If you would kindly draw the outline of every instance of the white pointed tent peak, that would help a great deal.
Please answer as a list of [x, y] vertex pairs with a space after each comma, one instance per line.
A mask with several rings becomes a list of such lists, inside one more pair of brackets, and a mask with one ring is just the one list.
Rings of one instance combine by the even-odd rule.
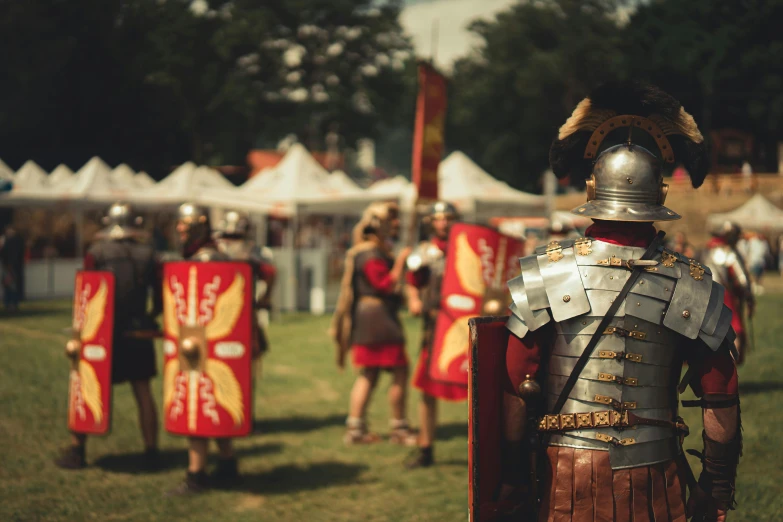
[[35, 190], [43, 188], [47, 183], [47, 174], [38, 164], [31, 160], [28, 160], [17, 172], [14, 176], [14, 190]]
[[13, 170], [4, 162], [0, 158], [0, 179], [13, 180], [14, 176]]
[[74, 174], [72, 170], [64, 164], [60, 164], [50, 173], [49, 178], [49, 185], [53, 187], [60, 187], [69, 182], [72, 181]]

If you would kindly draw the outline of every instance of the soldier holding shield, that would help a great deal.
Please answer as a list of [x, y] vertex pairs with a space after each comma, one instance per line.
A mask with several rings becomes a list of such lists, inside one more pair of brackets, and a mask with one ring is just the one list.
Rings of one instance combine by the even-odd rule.
[[[107, 226], [96, 235], [96, 241], [89, 249], [84, 260], [85, 271], [105, 271], [113, 274], [115, 293], [112, 301], [123, 311], [114, 317], [112, 342], [113, 360], [111, 366], [111, 384], [130, 382], [139, 412], [139, 421], [145, 448], [143, 460], [144, 465], [151, 468], [156, 466], [159, 460], [158, 445], [158, 425], [156, 408], [150, 386], [150, 379], [156, 375], [155, 351], [151, 337], [143, 338], [135, 335], [140, 332], [148, 332], [157, 329], [154, 319], [161, 311], [159, 275], [154, 251], [149, 245], [142, 243], [141, 217], [135, 215], [129, 204], [116, 203], [110, 207], [104, 222]], [[72, 432], [71, 447], [55, 462], [59, 467], [67, 469], [78, 469], [85, 467], [85, 449], [87, 434], [83, 432]], [[147, 308], [150, 290], [153, 296], [153, 310], [149, 313]], [[93, 314], [104, 315], [104, 310], [94, 310]]]
[[[192, 204], [179, 206], [177, 228], [185, 261], [166, 264], [164, 268], [164, 318], [166, 365], [164, 373], [164, 406], [166, 429], [172, 433], [189, 436], [189, 463], [185, 481], [168, 492], [166, 496], [181, 496], [201, 493], [209, 486], [231, 485], [239, 478], [237, 462], [233, 448], [232, 437], [248, 435], [251, 427], [251, 385], [249, 344], [252, 344], [252, 269], [244, 263], [227, 263], [229, 257], [220, 251], [214, 241], [207, 210]], [[208, 478], [205, 471], [209, 439], [215, 437], [218, 446], [219, 458], [217, 470]]]
[[429, 371], [430, 360], [435, 333], [435, 323], [441, 307], [441, 287], [446, 264], [450, 226], [458, 219], [458, 212], [452, 204], [444, 201], [439, 201], [432, 204], [425, 219], [431, 230], [431, 236], [429, 240], [422, 242], [407, 260], [408, 270], [406, 280], [406, 290], [409, 310], [413, 315], [422, 316], [423, 322], [421, 349], [413, 383], [422, 393], [419, 405], [419, 419], [418, 454], [405, 463], [409, 469], [431, 466], [434, 460], [433, 449], [437, 419], [437, 400], [461, 401], [467, 399], [467, 386], [436, 381], [431, 378]]
[[367, 406], [382, 369], [393, 373], [393, 382], [388, 392], [392, 413], [390, 421], [392, 443], [415, 445], [415, 437], [411, 434], [405, 414], [406, 393], [408, 374], [408, 361], [405, 351], [405, 340], [399, 313], [404, 265], [411, 248], [404, 248], [395, 259], [392, 255], [393, 242], [399, 236], [399, 210], [395, 203], [374, 203], [367, 208], [353, 232], [353, 245], [346, 255], [345, 269], [341, 284], [340, 296], [332, 322], [331, 334], [337, 346], [337, 364], [342, 369], [348, 351], [352, 352], [354, 366], [360, 370], [351, 393], [349, 415], [346, 421], [347, 430], [344, 439], [345, 444], [361, 444], [378, 442], [378, 436], [369, 432], [366, 421]]

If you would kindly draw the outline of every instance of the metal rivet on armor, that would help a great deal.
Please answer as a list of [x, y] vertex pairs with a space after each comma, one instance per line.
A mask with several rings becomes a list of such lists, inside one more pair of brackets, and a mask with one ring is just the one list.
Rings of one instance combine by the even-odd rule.
[[667, 214], [672, 215], [674, 215], [674, 213], [670, 211], [667, 211]]
[[585, 212], [586, 209], [585, 208], [581, 208], [577, 210], [580, 212]]
[[682, 313], [682, 317], [686, 319], [689, 319], [691, 314], [690, 313], [688, 310], [684, 310]]
[[585, 325], [588, 323], [586, 321], [582, 321], [582, 324]]
[[597, 145], [597, 141], [593, 141], [593, 145]]
[[627, 178], [627, 180], [629, 184], [633, 184], [633, 182], [632, 178], [628, 177], [630, 178]]
[[564, 295], [563, 297], [563, 301], [565, 302], [569, 302], [571, 299], [570, 295]]
[[626, 122], [625, 118], [624, 120], [623, 118], [622, 123], [625, 124]]
[[669, 292], [669, 288], [665, 288], [665, 292]]
[[613, 279], [613, 276], [609, 276], [609, 279]]
[[602, 135], [606, 132], [602, 130], [600, 132], [601, 136]]
[[635, 327], [633, 328], [638, 328], [638, 324], [637, 324], [633, 326]]
[[648, 126], [648, 131], [651, 131], [652, 130], [652, 126]]
[[665, 146], [664, 144], [662, 147], [663, 150], [666, 150], [667, 148], [666, 144]]
[[638, 302], [637, 301], [636, 306], [640, 306], [640, 302]]
[[640, 283], [638, 284], [643, 285], [644, 283], [644, 281], [640, 281]]

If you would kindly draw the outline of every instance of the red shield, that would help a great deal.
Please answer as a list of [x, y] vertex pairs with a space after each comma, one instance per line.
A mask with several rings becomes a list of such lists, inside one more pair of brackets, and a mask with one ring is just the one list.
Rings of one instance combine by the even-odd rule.
[[523, 242], [502, 234], [491, 228], [469, 224], [456, 224], [451, 228], [441, 293], [441, 308], [436, 320], [434, 344], [429, 370], [432, 380], [468, 386], [468, 318], [489, 314], [500, 315], [505, 314], [510, 298], [504, 283], [519, 272], [518, 258], [523, 255], [524, 246]]
[[163, 298], [164, 304], [164, 414], [166, 430], [174, 434], [207, 437], [234, 437], [248, 435], [252, 428], [252, 384], [251, 373], [253, 277], [250, 265], [242, 262], [173, 262], [164, 264]]
[[111, 379], [113, 336], [115, 279], [111, 272], [96, 271], [79, 271], [76, 276], [73, 309], [73, 336], [66, 346], [66, 354], [71, 362], [68, 407], [68, 426], [70, 431], [77, 433], [100, 435], [108, 434], [110, 427], [111, 401], [112, 384]]
[[502, 445], [503, 385], [506, 375], [506, 349], [509, 335], [505, 317], [481, 317], [470, 320], [470, 343], [471, 347], [469, 379], [469, 430], [468, 434], [469, 500], [470, 520], [476, 522], [487, 522], [498, 518], [497, 505], [494, 500], [501, 482]]

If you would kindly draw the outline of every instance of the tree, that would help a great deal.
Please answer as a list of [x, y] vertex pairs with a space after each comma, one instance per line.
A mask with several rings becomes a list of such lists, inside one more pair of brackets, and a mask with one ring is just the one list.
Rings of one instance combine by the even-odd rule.
[[480, 47], [470, 56], [456, 62], [451, 83], [446, 139], [449, 149], [461, 149], [494, 175], [520, 189], [537, 190], [540, 175], [548, 165], [548, 148], [557, 131], [580, 99], [599, 83], [621, 76], [621, 36], [618, 24], [617, 9], [621, 2], [609, 0], [538, 0], [518, 4], [497, 15], [495, 20], [474, 22], [469, 29], [483, 40]]

